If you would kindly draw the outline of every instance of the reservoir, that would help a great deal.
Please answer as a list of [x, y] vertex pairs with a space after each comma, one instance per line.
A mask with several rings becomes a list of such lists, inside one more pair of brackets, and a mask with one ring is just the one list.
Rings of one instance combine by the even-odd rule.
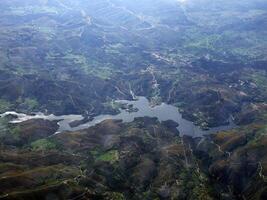
[[18, 117], [9, 123], [20, 123], [27, 120], [32, 119], [44, 119], [52, 121], [58, 120], [59, 129], [58, 129], [57, 133], [68, 131], [75, 131], [85, 129], [93, 126], [105, 120], [110, 119], [122, 120], [124, 122], [132, 122], [135, 118], [140, 117], [156, 117], [160, 122], [170, 120], [177, 122], [179, 125], [177, 128], [181, 135], [186, 135], [194, 137], [200, 137], [206, 134], [215, 133], [219, 131], [230, 129], [234, 127], [234, 125], [231, 121], [229, 125], [212, 128], [208, 130], [203, 130], [192, 122], [182, 118], [182, 116], [177, 107], [163, 103], [157, 106], [151, 107], [147, 98], [145, 97], [138, 97], [137, 100], [132, 101], [124, 100], [116, 100], [117, 103], [132, 105], [136, 112], [129, 112], [124, 109], [120, 109], [120, 113], [116, 115], [99, 115], [95, 117], [90, 121], [79, 125], [75, 127], [71, 127], [69, 123], [75, 121], [79, 121], [83, 119], [83, 115], [64, 115], [60, 116], [50, 115], [45, 115], [42, 113], [36, 113], [33, 115], [28, 115], [20, 113], [12, 112], [7, 112], [0, 115], [2, 117], [9, 115], [14, 115]]

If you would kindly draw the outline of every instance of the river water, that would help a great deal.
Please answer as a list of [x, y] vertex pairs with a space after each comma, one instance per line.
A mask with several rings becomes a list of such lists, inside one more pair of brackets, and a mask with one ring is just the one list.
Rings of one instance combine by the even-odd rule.
[[64, 115], [60, 116], [50, 115], [45, 115], [42, 113], [36, 113], [33, 115], [28, 115], [20, 113], [12, 112], [7, 112], [0, 115], [2, 117], [9, 115], [14, 115], [18, 117], [9, 123], [20, 123], [27, 120], [32, 119], [44, 119], [52, 121], [55, 120], [59, 120], [58, 124], [59, 128], [57, 132], [58, 133], [65, 131], [75, 131], [80, 130], [91, 127], [105, 120], [110, 119], [116, 119], [121, 120], [124, 122], [131, 122], [137, 117], [157, 117], [159, 121], [173, 120], [179, 124], [177, 128], [181, 135], [187, 135], [195, 137], [199, 137], [206, 134], [215, 133], [219, 131], [226, 130], [233, 128], [235, 124], [231, 123], [229, 125], [212, 128], [208, 130], [202, 130], [192, 122], [182, 118], [182, 116], [178, 109], [174, 106], [163, 103], [157, 106], [151, 107], [147, 98], [143, 97], [138, 97], [136, 101], [119, 100], [115, 102], [132, 105], [139, 110], [136, 112], [128, 112], [125, 110], [120, 110], [121, 112], [116, 115], [102, 115], [96, 116], [93, 120], [80, 125], [75, 127], [71, 127], [68, 123], [75, 121], [79, 121], [83, 119], [83, 115]]

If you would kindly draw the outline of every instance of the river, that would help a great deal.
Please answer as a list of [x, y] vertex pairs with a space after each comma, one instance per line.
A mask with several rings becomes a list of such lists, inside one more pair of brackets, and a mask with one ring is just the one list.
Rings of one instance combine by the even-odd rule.
[[178, 123], [179, 125], [177, 128], [181, 135], [188, 135], [194, 137], [200, 137], [206, 134], [215, 133], [219, 131], [230, 129], [234, 127], [232, 121], [229, 125], [212, 128], [208, 130], [203, 130], [192, 122], [182, 118], [182, 116], [177, 107], [163, 103], [157, 106], [151, 107], [147, 98], [143, 97], [138, 97], [137, 100], [132, 101], [124, 100], [119, 100], [115, 102], [126, 104], [132, 104], [135, 109], [136, 107], [138, 111], [134, 112], [130, 112], [121, 109], [119, 114], [115, 115], [102, 115], [96, 116], [93, 120], [80, 125], [75, 127], [71, 127], [68, 123], [75, 121], [79, 121], [83, 119], [83, 115], [68, 115], [56, 116], [52, 114], [50, 115], [45, 115], [42, 113], [36, 113], [33, 115], [28, 115], [20, 113], [12, 112], [7, 112], [0, 115], [2, 117], [9, 115], [14, 115], [18, 117], [9, 123], [20, 123], [32, 119], [44, 119], [52, 121], [55, 120], [59, 120], [58, 124], [59, 128], [57, 132], [58, 133], [65, 131], [75, 131], [80, 130], [91, 127], [105, 120], [110, 119], [114, 119], [121, 120], [124, 122], [131, 122], [137, 117], [156, 117], [160, 121], [172, 120]]

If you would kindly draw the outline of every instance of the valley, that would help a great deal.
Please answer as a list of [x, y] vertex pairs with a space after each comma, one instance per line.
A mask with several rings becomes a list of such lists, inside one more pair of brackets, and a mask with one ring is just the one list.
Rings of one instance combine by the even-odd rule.
[[63, 0], [0, 0], [0, 200], [48, 199], [91, 200], [173, 200], [263, 200], [267, 199], [267, 137], [267, 4], [265, 0], [188, 0], [184, 1], [168, 0]]
[[[10, 123], [17, 124], [30, 120], [35, 119], [40, 119], [52, 121], [57, 121], [59, 128], [55, 134], [58, 134], [65, 131], [77, 131], [94, 126], [108, 119], [117, 120], [121, 120], [124, 122], [132, 122], [135, 118], [146, 117], [157, 118], [160, 122], [165, 121], [171, 121], [175, 122], [179, 125], [178, 130], [181, 134], [190, 136], [195, 137], [201, 137], [206, 134], [215, 133], [224, 130], [231, 129], [235, 127], [234, 123], [230, 120], [229, 125], [216, 127], [217, 128], [211, 128], [208, 130], [203, 130], [199, 127], [196, 126], [191, 122], [182, 118], [182, 116], [176, 107], [170, 105], [164, 104], [152, 107], [149, 102], [145, 97], [135, 97], [138, 98], [134, 101], [119, 100], [112, 103], [118, 105], [116, 106], [121, 107], [118, 115], [100, 115], [88, 120], [81, 115], [65, 115], [61, 116], [49, 115], [44, 115], [43, 113], [39, 113], [28, 115], [20, 113], [12, 112], [7, 112], [0, 115], [0, 117], [5, 118], [15, 118], [8, 122]], [[71, 126], [71, 124], [76, 122], [79, 124], [76, 126]]]

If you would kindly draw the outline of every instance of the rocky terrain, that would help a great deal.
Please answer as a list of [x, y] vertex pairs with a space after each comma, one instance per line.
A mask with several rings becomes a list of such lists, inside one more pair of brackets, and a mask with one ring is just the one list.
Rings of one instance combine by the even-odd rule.
[[[170, 122], [159, 123], [156, 118], [136, 118], [134, 122], [129, 123], [113, 120], [107, 120], [93, 127], [81, 131], [60, 133], [52, 136], [54, 124], [46, 121], [32, 120], [22, 124], [14, 125], [2, 123], [3, 130], [1, 135], [0, 178], [0, 199], [45, 199], [49, 198], [62, 199], [234, 199], [260, 199], [265, 199], [267, 192], [266, 177], [267, 173], [266, 156], [266, 121], [259, 121], [243, 127], [200, 138], [180, 137], [176, 128], [177, 124]], [[27, 132], [27, 141], [24, 137]], [[46, 123], [46, 129], [42, 128]], [[11, 139], [11, 135], [17, 136]]]
[[117, 112], [110, 105], [111, 99], [131, 99], [131, 90], [140, 95], [149, 97], [155, 105], [163, 101], [177, 105], [183, 112], [185, 117], [204, 127], [221, 125], [227, 123], [229, 116], [241, 111], [243, 107], [251, 103], [266, 102], [266, 96], [266, 64], [266, 33], [267, 27], [266, 20], [266, 2], [262, 0], [254, 1], [248, 0], [244, 2], [236, 1], [218, 1], [204, 0], [199, 4], [196, 0], [191, 0], [181, 3], [174, 1], [157, 0], [153, 3], [149, 0], [140, 2], [133, 0], [126, 2], [114, 0], [102, 0], [86, 2], [80, 1], [43, 0], [33, 1], [3, 0], [0, 5], [1, 15], [0, 28], [1, 26], [0, 73], [1, 111], [14, 110], [26, 112], [40, 111], [57, 114], [66, 114], [81, 113], [85, 115], [95, 116], [101, 113], [113, 113]]
[[[109, 200], [136, 199], [156, 199], [207, 200], [212, 199], [233, 200], [265, 200], [267, 196], [266, 178], [267, 174], [267, 124], [267, 2], [263, 0], [178, 0], [92, 0], [88, 1], [76, 0], [0, 0], [0, 112], [13, 111], [29, 114], [39, 112], [58, 115], [81, 114], [88, 120], [101, 114], [117, 114], [121, 108], [114, 104], [115, 99], [133, 100], [137, 96], [145, 96], [150, 100], [151, 107], [163, 103], [175, 105], [186, 119], [205, 129], [216, 127], [234, 122], [235, 128], [199, 138], [191, 138], [177, 131], [177, 124], [170, 121], [160, 122], [156, 119], [146, 117], [138, 118], [129, 123], [113, 120], [108, 120], [84, 130], [54, 134], [58, 128], [57, 121], [34, 119], [16, 124], [8, 123], [13, 116], [0, 117], [0, 199], [74, 199], [105, 199]], [[74, 126], [83, 122], [75, 121], [70, 124]], [[122, 107], [134, 112], [134, 108]]]
[[94, 127], [76, 132], [67, 132], [49, 137], [34, 133], [36, 129], [30, 129], [34, 126], [40, 126], [39, 120], [29, 122], [19, 125], [20, 129], [28, 129], [28, 134], [37, 136], [35, 140], [24, 142], [24, 147], [2, 144], [1, 149], [0, 186], [1, 190], [0, 199], [45, 199], [54, 197], [61, 199], [151, 199], [187, 198], [196, 199], [199, 194], [206, 198], [211, 198], [212, 191], [207, 190], [209, 180], [206, 175], [196, 168], [197, 162], [188, 145], [178, 135], [175, 124], [169, 122], [160, 123], [154, 118], [137, 118], [134, 122], [130, 123], [108, 120]]

